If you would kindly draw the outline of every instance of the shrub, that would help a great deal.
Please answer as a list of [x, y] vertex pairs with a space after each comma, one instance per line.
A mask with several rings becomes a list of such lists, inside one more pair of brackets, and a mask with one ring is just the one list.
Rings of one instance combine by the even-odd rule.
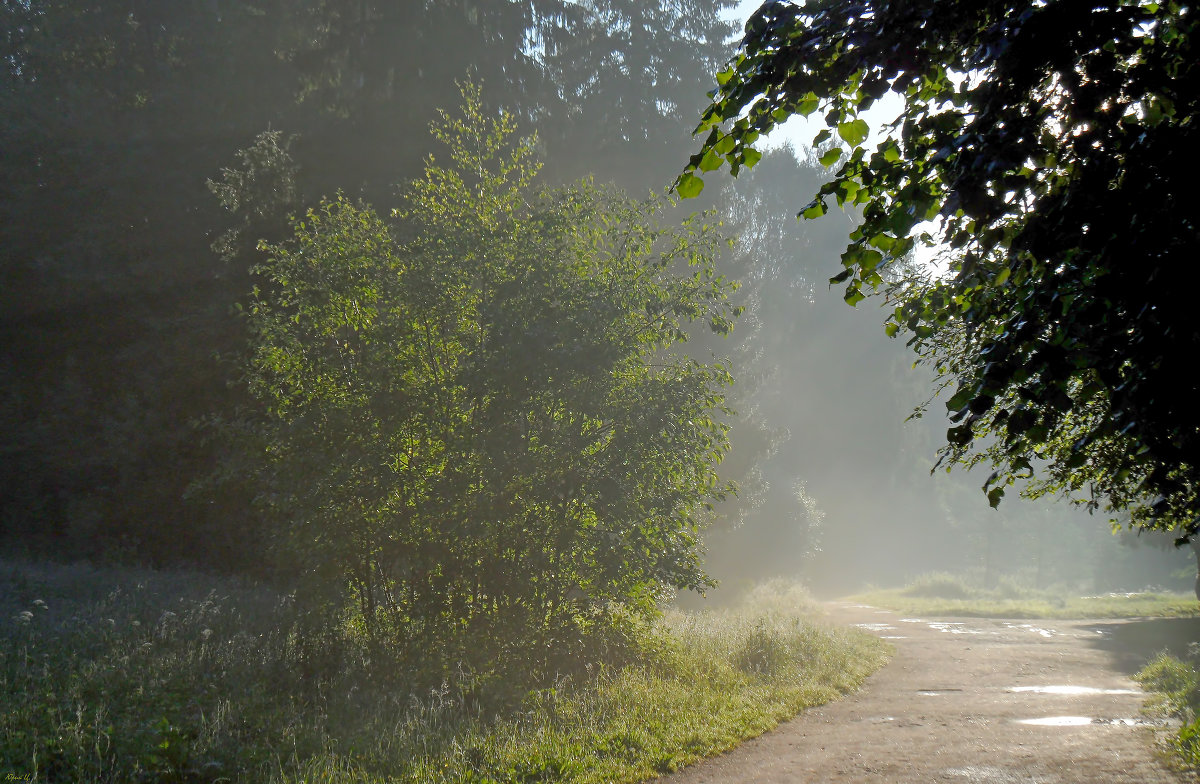
[[901, 591], [905, 595], [926, 598], [957, 599], [966, 599], [973, 598], [978, 592], [967, 584], [961, 577], [947, 573], [928, 573], [919, 576]]

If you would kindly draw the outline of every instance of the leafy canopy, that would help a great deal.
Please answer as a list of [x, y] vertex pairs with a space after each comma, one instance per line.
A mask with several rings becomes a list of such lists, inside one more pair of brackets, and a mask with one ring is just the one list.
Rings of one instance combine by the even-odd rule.
[[705, 508], [727, 492], [715, 470], [727, 448], [723, 388], [731, 381], [723, 363], [697, 363], [675, 350], [694, 320], [728, 332], [737, 310], [727, 299], [734, 286], [715, 274], [713, 261], [723, 238], [697, 218], [670, 229], [659, 224], [662, 201], [638, 202], [586, 183], [547, 192], [530, 188], [538, 169], [531, 141], [516, 138], [513, 117], [485, 112], [477, 88], [465, 87], [461, 114], [444, 114], [432, 131], [448, 152], [445, 165], [432, 158], [390, 221], [340, 195], [295, 220], [292, 240], [264, 247], [266, 258], [255, 271], [260, 281], [247, 310], [251, 341], [243, 378], [256, 405], [245, 443], [256, 456], [260, 504], [279, 518], [281, 552], [325, 586], [349, 586], [367, 630], [379, 641], [418, 646], [428, 661], [471, 661], [511, 643], [544, 650], [579, 640], [579, 631], [620, 604], [637, 614], [650, 614], [665, 589], [701, 589], [712, 583], [701, 570], [699, 531]]
[[[1194, 358], [1199, 339], [1190, 266], [1199, 240], [1196, 212], [1180, 200], [1196, 186], [1200, 60], [1192, 45], [1197, 13], [1187, 3], [1140, 0], [978, 0], [973, 2], [816, 0], [802, 4], [767, 1], [749, 20], [739, 53], [721, 73], [697, 132], [708, 134], [675, 186], [684, 197], [700, 192], [702, 174], [728, 164], [733, 174], [760, 159], [753, 145], [759, 136], [793, 115], [822, 114], [827, 127], [813, 139], [833, 175], [801, 213], [807, 219], [826, 214], [830, 200], [861, 208], [863, 219], [841, 257], [844, 269], [830, 281], [846, 284], [844, 298], [852, 305], [879, 288], [896, 301], [886, 331], [908, 333], [910, 345], [956, 389], [947, 404], [953, 420], [942, 457], [955, 463], [991, 462], [997, 469], [984, 486], [994, 506], [1012, 482], [1026, 478], [1030, 493], [1065, 492], [1131, 515], [1136, 525], [1191, 530], [1199, 511], [1195, 472], [1200, 463], [1200, 422]], [[942, 276], [887, 283], [888, 271], [918, 243], [931, 246], [944, 241], [950, 269]], [[882, 142], [869, 149], [863, 112], [891, 91], [904, 105]]]

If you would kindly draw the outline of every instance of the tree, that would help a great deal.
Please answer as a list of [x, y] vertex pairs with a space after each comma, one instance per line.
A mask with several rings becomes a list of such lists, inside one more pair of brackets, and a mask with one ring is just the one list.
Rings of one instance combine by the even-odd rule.
[[293, 239], [264, 247], [266, 258], [256, 270], [260, 284], [246, 309], [251, 338], [243, 379], [255, 406], [237, 430], [259, 478], [259, 503], [278, 520], [280, 554], [323, 586], [348, 586], [366, 628], [377, 642], [412, 644], [430, 660], [478, 661], [482, 640], [544, 649], [578, 639], [578, 630], [618, 603], [641, 615], [653, 613], [664, 588], [701, 589], [711, 584], [701, 569], [699, 531], [705, 508], [727, 492], [715, 470], [726, 448], [726, 428], [718, 419], [729, 374], [721, 363], [697, 363], [676, 351], [693, 320], [727, 333], [737, 312], [727, 299], [734, 286], [715, 275], [713, 259], [722, 238], [697, 218], [669, 230], [656, 224], [662, 202], [636, 202], [586, 183], [539, 194], [531, 186], [537, 170], [530, 141], [516, 139], [514, 118], [484, 111], [478, 89], [465, 88], [462, 114], [434, 124], [434, 135], [449, 151], [445, 166], [430, 158], [424, 176], [412, 184], [393, 222], [340, 195], [295, 221]]
[[[1008, 485], [1024, 480], [1027, 493], [1063, 492], [1130, 517], [1133, 525], [1194, 533], [1200, 508], [1196, 472], [1200, 464], [1200, 425], [1193, 357], [1200, 341], [1188, 271], [1200, 233], [1195, 214], [1177, 201], [1200, 176], [1192, 151], [1200, 140], [1200, 60], [1191, 44], [1197, 15], [1186, 3], [1133, 0], [982, 0], [967, 3], [819, 0], [801, 5], [768, 1], [749, 19], [739, 53], [722, 72], [697, 131], [708, 136], [675, 185], [682, 196], [699, 193], [702, 174], [728, 164], [733, 174], [759, 160], [754, 141], [788, 117], [822, 112], [827, 126], [813, 141], [835, 173], [800, 214], [815, 219], [828, 211], [828, 199], [862, 208], [863, 219], [841, 257], [844, 269], [830, 281], [847, 284], [844, 297], [851, 306], [874, 290], [896, 299], [886, 330], [910, 335], [909, 344], [955, 389], [947, 404], [953, 421], [941, 456], [952, 463], [990, 462], [997, 469], [983, 486], [994, 506]], [[888, 280], [888, 272], [916, 245], [940, 243], [947, 249], [948, 272], [925, 279]], [[870, 127], [860, 114], [889, 92], [901, 97], [904, 107], [874, 151], [865, 146]]]
[[562, 3], [558, 12], [545, 18], [540, 30], [543, 66], [554, 94], [545, 100], [548, 121], [539, 126], [554, 171], [572, 177], [596, 170], [634, 192], [658, 188], [673, 175], [670, 152], [686, 142], [689, 120], [703, 105], [702, 92], [712, 70], [720, 65], [733, 25], [721, 18], [732, 0], [673, 0], [663, 3], [647, 3], [636, 0], [589, 0]]

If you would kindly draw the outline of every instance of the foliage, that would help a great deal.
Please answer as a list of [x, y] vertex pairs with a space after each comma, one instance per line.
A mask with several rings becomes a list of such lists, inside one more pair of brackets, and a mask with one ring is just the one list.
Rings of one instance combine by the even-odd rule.
[[536, 195], [530, 187], [537, 170], [529, 141], [516, 140], [511, 116], [491, 117], [482, 107], [479, 90], [467, 87], [461, 116], [445, 116], [432, 130], [448, 151], [448, 166], [430, 159], [424, 177], [412, 183], [394, 224], [340, 195], [296, 220], [293, 240], [263, 247], [267, 257], [255, 270], [261, 282], [246, 310], [251, 339], [243, 379], [257, 407], [244, 443], [259, 458], [260, 506], [280, 521], [280, 551], [323, 586], [349, 583], [369, 635], [424, 652], [445, 648], [443, 660], [496, 656], [509, 644], [561, 653], [587, 624], [605, 624], [614, 601], [649, 615], [666, 588], [701, 589], [712, 584], [701, 569], [699, 532], [704, 508], [727, 493], [715, 471], [726, 447], [726, 425], [717, 420], [729, 376], [724, 364], [701, 364], [676, 352], [693, 320], [727, 333], [738, 310], [727, 301], [733, 285], [715, 274], [712, 260], [722, 238], [696, 217], [673, 229], [658, 226], [662, 202], [638, 203], [586, 183]]
[[231, 264], [247, 254], [247, 245], [255, 246], [261, 237], [279, 235], [278, 227], [299, 204], [297, 180], [299, 171], [289, 149], [294, 140], [278, 131], [264, 131], [257, 136], [251, 146], [236, 152], [237, 166], [222, 168], [220, 181], [207, 180], [207, 186], [223, 209], [235, 219], [236, 224], [219, 235], [211, 249], [225, 261]]
[[[845, 300], [852, 305], [880, 287], [898, 300], [886, 330], [911, 333], [910, 344], [956, 388], [948, 403], [953, 421], [942, 456], [956, 463], [992, 462], [998, 469], [984, 486], [994, 506], [1012, 482], [1033, 478], [1029, 491], [1080, 493], [1116, 512], [1129, 511], [1136, 526], [1188, 529], [1200, 511], [1193, 475], [1200, 451], [1190, 360], [1198, 340], [1184, 271], [1198, 235], [1195, 220], [1179, 213], [1174, 200], [1194, 184], [1195, 170], [1177, 163], [1197, 142], [1198, 62], [1192, 44], [1195, 10], [1182, 3], [1133, 0], [882, 3], [875, 0], [819, 0], [802, 5], [767, 1], [748, 22], [740, 52], [723, 72], [697, 131], [709, 134], [675, 186], [684, 197], [700, 192], [701, 174], [729, 163], [732, 173], [758, 162], [754, 141], [788, 117], [822, 112], [827, 126], [813, 141], [835, 173], [801, 214], [810, 219], [826, 214], [828, 200], [862, 209], [863, 219], [842, 256]], [[929, 280], [888, 283], [889, 271], [918, 243], [932, 246], [939, 240], [946, 244], [949, 273]], [[860, 115], [890, 91], [904, 102], [887, 138], [868, 150], [868, 124]]]
[[1158, 655], [1133, 677], [1145, 689], [1154, 693], [1151, 704], [1180, 720], [1182, 724], [1175, 738], [1174, 746], [1176, 754], [1188, 765], [1194, 768], [1200, 767], [1200, 675], [1193, 661], [1184, 661], [1164, 651]]
[[[852, 690], [884, 660], [885, 645], [869, 635], [814, 625], [793, 590], [777, 586], [764, 600], [718, 614], [670, 613], [652, 626], [639, 628], [634, 662], [594, 655], [590, 670], [546, 684], [481, 683], [460, 671], [426, 689], [414, 685], [420, 662], [410, 662], [385, 681], [371, 671], [353, 627], [340, 624], [315, 642], [292, 597], [241, 582], [187, 573], [65, 567], [6, 562], [0, 565], [0, 761], [6, 773], [33, 781], [184, 782], [412, 781], [421, 782], [636, 781], [728, 748], [794, 714]], [[746, 672], [734, 661], [753, 634], [758, 643], [786, 653], [775, 673]]]

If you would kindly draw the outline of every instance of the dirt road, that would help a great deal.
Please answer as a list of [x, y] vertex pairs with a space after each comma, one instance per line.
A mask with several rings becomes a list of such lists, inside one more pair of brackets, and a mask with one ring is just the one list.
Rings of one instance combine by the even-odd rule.
[[918, 619], [863, 606], [831, 605], [831, 622], [857, 625], [893, 642], [898, 652], [856, 695], [813, 710], [729, 753], [658, 780], [659, 784], [796, 784], [803, 782], [1020, 782], [1032, 784], [1173, 783], [1193, 780], [1172, 770], [1154, 744], [1155, 726], [1139, 714], [1144, 696], [1128, 677], [1154, 650], [1200, 637], [1200, 620], [1114, 621], [1009, 621], [990, 619]]

